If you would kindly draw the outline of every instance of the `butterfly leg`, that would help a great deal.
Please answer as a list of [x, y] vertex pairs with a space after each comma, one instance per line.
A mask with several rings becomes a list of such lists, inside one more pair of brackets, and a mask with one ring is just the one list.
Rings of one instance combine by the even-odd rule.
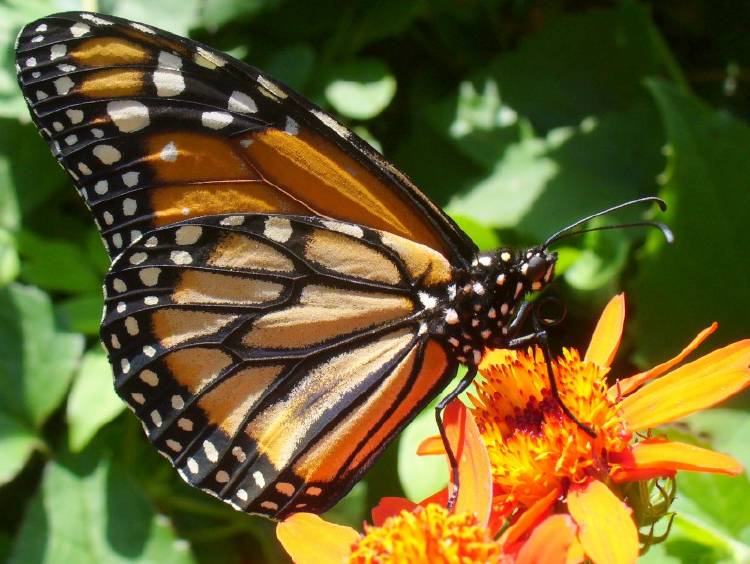
[[[506, 346], [510, 349], [518, 349], [528, 346], [535, 345], [539, 346], [542, 351], [544, 357], [552, 395], [565, 415], [574, 422], [582, 430], [593, 438], [596, 438], [596, 432], [588, 425], [580, 421], [570, 410], [565, 404], [559, 394], [559, 390], [557, 384], [557, 379], [554, 372], [547, 332], [540, 325], [536, 317], [533, 317], [535, 332], [508, 341]], [[528, 314], [528, 308], [524, 309], [531, 302], [524, 302], [521, 307], [513, 323], [518, 320], [518, 316], [523, 310], [524, 316]]]
[[442, 412], [449, 403], [458, 397], [461, 393], [467, 389], [474, 379], [477, 373], [476, 367], [469, 367], [466, 373], [457, 386], [446, 395], [435, 407], [435, 414], [439, 432], [450, 463], [451, 475], [449, 494], [447, 506], [449, 510], [453, 509], [457, 500], [459, 484], [458, 462], [456, 456], [449, 443], [442, 416]]

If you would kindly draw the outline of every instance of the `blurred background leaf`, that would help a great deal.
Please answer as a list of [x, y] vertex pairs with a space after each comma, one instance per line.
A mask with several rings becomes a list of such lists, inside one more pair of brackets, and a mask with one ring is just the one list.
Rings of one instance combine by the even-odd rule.
[[[257, 0], [0, 0], [0, 450], [0, 557], [14, 562], [284, 562], [270, 522], [238, 513], [186, 485], [147, 443], [137, 422], [114, 396], [108, 367], [97, 338], [102, 303], [101, 280], [109, 265], [89, 214], [32, 126], [14, 77], [13, 44], [19, 28], [28, 21], [56, 11], [89, 9], [137, 20], [208, 43], [269, 72], [335, 114], [414, 179], [484, 249], [537, 243], [559, 228], [595, 210], [633, 197], [659, 193], [670, 202], [665, 219], [676, 233], [672, 246], [640, 230], [598, 233], [568, 240], [560, 248], [559, 279], [552, 291], [567, 304], [568, 319], [553, 331], [555, 345], [584, 346], [603, 303], [617, 291], [628, 290], [628, 334], [612, 373], [618, 377], [635, 366], [666, 359], [715, 318], [722, 325], [709, 346], [717, 347], [747, 335], [750, 196], [750, 73], [750, 4], [724, 0], [520, 1], [498, 0], [337, 1]], [[748, 561], [750, 488], [747, 477], [680, 476], [675, 530], [666, 543], [652, 548], [645, 562]], [[446, 483], [442, 457], [416, 457], [415, 446], [435, 432], [432, 409], [427, 409], [327, 518], [358, 527], [381, 496], [407, 494], [416, 501]], [[681, 438], [728, 452], [750, 465], [748, 400], [741, 398], [727, 408], [695, 416], [673, 429]], [[655, 217], [652, 211], [630, 210], [610, 222]]]

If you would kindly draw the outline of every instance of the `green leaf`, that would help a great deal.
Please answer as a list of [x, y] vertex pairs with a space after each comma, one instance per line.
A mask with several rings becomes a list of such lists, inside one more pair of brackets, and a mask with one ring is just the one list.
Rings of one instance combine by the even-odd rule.
[[179, 35], [187, 36], [192, 28], [203, 24], [198, 12], [199, 6], [199, 0], [162, 0], [155, 2], [148, 0], [116, 0], [109, 2], [102, 2], [102, 6], [99, 10], [106, 13], [155, 26]]
[[24, 260], [21, 270], [21, 275], [24, 280], [47, 290], [90, 293], [99, 291], [102, 279], [81, 249], [68, 241], [45, 239], [29, 231], [24, 231], [19, 238], [19, 250]]
[[351, 118], [365, 120], [374, 117], [383, 111], [394, 97], [396, 90], [396, 80], [384, 62], [376, 59], [363, 59], [338, 65], [329, 70], [332, 77], [325, 88], [325, 96], [329, 103], [341, 114]]
[[62, 402], [82, 353], [84, 341], [80, 335], [61, 332], [55, 326], [52, 305], [47, 295], [38, 289], [12, 284], [0, 290], [0, 387], [4, 390], [0, 397], [0, 412], [32, 428], [38, 429], [47, 418]]
[[[643, 194], [652, 194], [655, 190], [654, 178], [660, 167], [659, 146], [661, 133], [653, 110], [644, 105], [626, 111], [609, 114], [598, 119], [591, 118], [579, 126], [555, 129], [544, 137], [535, 137], [530, 131], [522, 129], [516, 133], [516, 140], [506, 136], [506, 145], [496, 145], [496, 159], [485, 178], [480, 180], [469, 190], [453, 198], [448, 207], [451, 213], [471, 216], [483, 224], [500, 228], [516, 228], [536, 242], [543, 240], [554, 231], [577, 220], [586, 214]], [[622, 218], [633, 218], [638, 216], [623, 214]]]
[[17, 251], [15, 245], [15, 239], [8, 230], [0, 227], [0, 287], [4, 286], [14, 280], [17, 276], [20, 270], [20, 263]]
[[38, 433], [42, 424], [63, 400], [83, 347], [83, 339], [78, 335], [62, 333], [55, 328], [51, 304], [47, 295], [36, 289], [13, 284], [0, 289], [0, 388], [4, 391], [0, 395], [0, 452], [4, 453], [0, 460], [0, 484], [8, 482], [16, 476], [24, 466], [34, 449], [43, 447], [43, 441]]
[[453, 215], [452, 218], [464, 232], [468, 235], [481, 251], [487, 251], [496, 249], [501, 246], [500, 238], [494, 230], [486, 227], [482, 224], [469, 217], [458, 215]]
[[64, 301], [59, 302], [56, 306], [56, 313], [62, 326], [71, 331], [75, 332], [82, 333], [88, 336], [97, 336], [99, 332], [99, 328], [103, 303], [101, 292], [95, 292], [95, 293], [79, 295]]
[[638, 307], [633, 334], [637, 335], [639, 353], [649, 361], [660, 361], [686, 344], [700, 329], [716, 319], [721, 325], [716, 337], [712, 338], [712, 346], [748, 336], [746, 318], [737, 311], [746, 311], [749, 301], [745, 282], [750, 276], [750, 262], [744, 259], [744, 250], [750, 248], [750, 231], [747, 226], [750, 197], [747, 180], [750, 176], [750, 161], [747, 149], [750, 145], [750, 127], [727, 114], [711, 110], [694, 97], [683, 93], [668, 83], [653, 80], [648, 83], [664, 122], [668, 140], [668, 165], [662, 194], [671, 206], [668, 213], [659, 219], [671, 226], [676, 238], [674, 245], [666, 245], [657, 233], [652, 236], [632, 285], [632, 294]]
[[497, 79], [503, 100], [520, 114], [530, 118], [534, 124], [544, 130], [564, 125], [576, 124], [588, 116], [623, 110], [649, 101], [641, 83], [644, 77], [656, 75], [669, 75], [677, 81], [681, 78], [652, 21], [647, 6], [634, 2], [623, 2], [616, 8], [605, 10], [593, 10], [561, 17], [548, 23], [543, 30], [524, 41], [518, 49], [499, 55], [488, 73]]
[[253, 18], [255, 15], [264, 10], [270, 9], [279, 4], [279, 0], [202, 0], [200, 3], [199, 22], [201, 26], [212, 32], [216, 32], [219, 28], [232, 22], [246, 21]]
[[35, 126], [29, 124], [23, 125], [14, 119], [0, 119], [0, 189], [0, 226], [15, 230], [20, 227], [20, 213], [27, 215], [33, 212], [57, 190], [68, 189], [70, 182], [57, 165], [48, 148], [37, 132]]
[[39, 447], [42, 442], [35, 430], [31, 429], [23, 423], [0, 410], [0, 450], [3, 454], [0, 458], [0, 484], [5, 484], [14, 478], [24, 466], [35, 448]]
[[349, 39], [352, 45], [350, 52], [356, 52], [366, 44], [383, 39], [403, 31], [407, 28], [426, 6], [424, 1], [380, 0], [376, 2], [366, 2], [358, 4], [359, 12], [351, 26], [347, 27]]
[[750, 414], [741, 410], [716, 408], [694, 414], [680, 422], [687, 425], [693, 434], [707, 441], [713, 449], [728, 453], [741, 462], [744, 468], [750, 468], [750, 441], [747, 440], [750, 435]]
[[295, 44], [280, 50], [272, 57], [264, 69], [269, 75], [296, 90], [302, 90], [309, 80], [312, 73], [316, 58], [315, 51], [307, 44]]
[[80, 369], [71, 389], [67, 405], [67, 419], [69, 427], [69, 445], [72, 451], [78, 452], [84, 448], [102, 426], [111, 421], [124, 410], [125, 405], [116, 394], [113, 387], [112, 372], [111, 367], [104, 352], [98, 347], [87, 352], [83, 357]]
[[90, 450], [77, 457], [67, 455], [48, 464], [45, 470], [40, 491], [27, 510], [14, 546], [10, 562], [14, 564], [72, 562], [79, 564], [154, 562], [194, 563], [188, 543], [178, 538], [167, 518], [156, 513], [142, 493], [132, 482], [127, 474], [110, 463], [110, 459]]
[[416, 454], [419, 444], [425, 439], [438, 433], [434, 412], [434, 405], [431, 405], [419, 414], [406, 428], [401, 434], [398, 453], [398, 470], [400, 481], [408, 499], [418, 502], [433, 494], [446, 486], [448, 482], [448, 467], [445, 456], [438, 455], [420, 456]]
[[687, 541], [693, 544], [701, 545], [720, 555], [724, 559], [736, 562], [746, 562], [750, 557], [750, 515], [747, 511], [750, 501], [750, 484], [746, 476], [732, 477], [695, 473], [682, 473], [678, 478], [678, 497], [672, 508], [677, 512], [674, 531], [669, 540], [670, 550], [673, 544]]
[[[439, 401], [456, 387], [465, 373], [463, 367], [452, 381], [431, 404], [426, 407], [406, 428], [402, 433], [398, 446], [398, 473], [402, 487], [410, 500], [418, 502], [435, 493], [446, 486], [448, 482], [448, 465], [446, 456], [437, 455], [421, 456], [417, 455], [417, 449], [423, 440], [439, 433], [435, 418], [435, 407]], [[467, 393], [473, 391], [471, 387], [458, 397], [467, 405], [472, 405], [467, 399]]]

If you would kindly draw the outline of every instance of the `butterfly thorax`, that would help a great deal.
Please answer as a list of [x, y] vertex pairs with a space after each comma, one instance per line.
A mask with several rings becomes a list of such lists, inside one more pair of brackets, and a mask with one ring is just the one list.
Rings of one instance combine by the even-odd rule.
[[512, 323], [527, 293], [540, 290], [553, 279], [557, 255], [539, 247], [521, 251], [503, 248], [496, 251], [479, 254], [469, 269], [457, 271], [455, 281], [449, 292], [449, 303], [445, 310], [444, 336], [449, 347], [455, 351], [457, 360], [467, 365], [478, 365], [486, 348], [502, 348], [514, 336]]

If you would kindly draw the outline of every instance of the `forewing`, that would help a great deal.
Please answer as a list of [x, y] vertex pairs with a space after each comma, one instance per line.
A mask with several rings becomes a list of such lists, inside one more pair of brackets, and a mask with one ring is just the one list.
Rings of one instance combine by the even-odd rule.
[[106, 310], [101, 333], [114, 368], [117, 391], [141, 419], [149, 439], [172, 462], [184, 479], [242, 510], [280, 518], [294, 511], [324, 511], [346, 493], [398, 431], [440, 390], [455, 371], [455, 363], [432, 336], [453, 274], [445, 258], [426, 246], [357, 225], [310, 218], [255, 214], [198, 218], [151, 231], [133, 244], [114, 262], [106, 281]]
[[431, 246], [455, 264], [464, 264], [476, 249], [473, 244], [440, 209], [427, 199], [408, 179], [347, 128], [297, 94], [249, 66], [201, 44], [151, 27], [110, 16], [73, 12], [46, 17], [27, 26], [20, 34], [16, 53], [19, 81], [35, 122], [62, 166], [69, 172], [94, 215], [112, 258], [145, 231], [192, 217], [233, 212], [283, 213], [335, 218], [383, 230]]

